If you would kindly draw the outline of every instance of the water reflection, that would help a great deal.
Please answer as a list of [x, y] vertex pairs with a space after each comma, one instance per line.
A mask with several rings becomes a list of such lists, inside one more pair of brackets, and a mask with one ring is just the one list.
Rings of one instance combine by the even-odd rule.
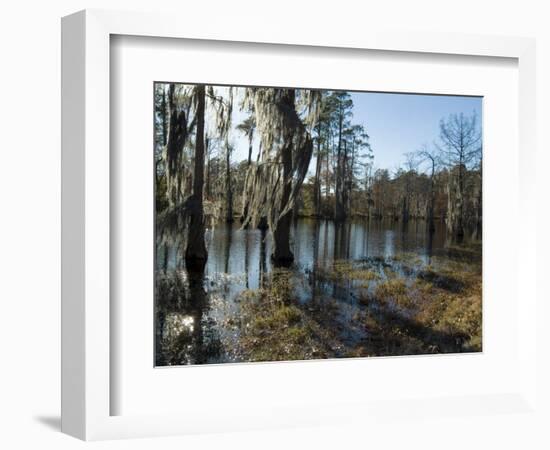
[[[181, 249], [176, 245], [160, 244], [157, 249], [156, 334], [156, 365], [171, 365], [239, 361], [239, 327], [235, 320], [239, 315], [238, 295], [245, 291], [264, 287], [272, 268], [269, 256], [271, 252], [271, 241], [268, 231], [255, 229], [240, 229], [239, 224], [221, 224], [207, 231], [208, 259], [204, 273], [189, 273], [185, 272]], [[426, 222], [410, 220], [407, 224], [391, 221], [350, 221], [339, 224], [326, 220], [299, 219], [293, 223], [292, 236], [295, 263], [292, 269], [297, 284], [296, 297], [319, 322], [337, 331], [335, 355], [339, 344], [344, 349], [365, 339], [365, 329], [355, 324], [357, 316], [365, 313], [365, 307], [358, 302], [357, 293], [358, 284], [349, 278], [333, 282], [325, 275], [339, 271], [338, 265], [341, 260], [373, 262], [379, 264], [380, 273], [384, 274], [386, 260], [404, 254], [413, 254], [424, 264], [433, 264], [433, 254], [444, 250], [447, 246], [444, 224], [437, 224], [434, 232], [430, 234]]]
[[[299, 219], [293, 227], [291, 238], [293, 242], [296, 264], [301, 270], [319, 264], [327, 268], [334, 260], [345, 259], [357, 260], [372, 257], [390, 258], [401, 253], [414, 253], [427, 262], [435, 249], [443, 249], [447, 246], [444, 224], [437, 224], [435, 233], [430, 234], [424, 221], [411, 221], [404, 225], [398, 222], [371, 221], [349, 222], [338, 224], [328, 220], [318, 221], [307, 219]], [[272, 270], [269, 256], [271, 249], [271, 240], [268, 232], [264, 230], [250, 229], [241, 230], [237, 223], [231, 224], [219, 224], [216, 228], [207, 231], [208, 251], [208, 260], [205, 270], [206, 277], [221, 273], [246, 275], [244, 285], [248, 282], [250, 288], [254, 289], [261, 285], [262, 274]], [[177, 246], [160, 245], [157, 256], [157, 269], [169, 271], [185, 267], [181, 251]]]

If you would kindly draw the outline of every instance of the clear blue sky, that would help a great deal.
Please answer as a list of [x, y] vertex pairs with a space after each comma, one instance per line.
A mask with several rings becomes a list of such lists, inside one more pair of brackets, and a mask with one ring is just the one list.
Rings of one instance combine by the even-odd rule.
[[475, 110], [481, 125], [482, 111], [482, 98], [476, 97], [380, 93], [354, 93], [350, 94], [354, 103], [354, 114], [353, 121], [364, 125], [369, 133], [371, 146], [375, 155], [374, 163], [377, 168], [384, 168], [393, 169], [405, 161], [403, 153], [417, 151], [421, 145], [426, 144], [430, 145], [439, 136], [439, 123], [441, 118], [446, 118], [451, 114], [462, 112], [466, 115], [471, 115]]
[[[351, 92], [351, 96], [354, 103], [352, 123], [364, 125], [370, 137], [370, 141], [374, 156], [374, 168], [384, 168], [392, 171], [405, 162], [404, 153], [417, 151], [423, 144], [431, 145], [439, 137], [439, 123], [442, 118], [446, 118], [453, 113], [463, 113], [470, 116], [475, 110], [478, 116], [480, 127], [482, 116], [482, 97], [476, 97], [381, 93], [359, 92]], [[235, 147], [232, 160], [236, 162], [247, 158], [248, 150], [248, 140], [239, 132], [234, 129], [231, 133], [231, 140]], [[247, 115], [235, 107], [232, 121], [235, 128]], [[256, 138], [254, 145], [254, 158], [256, 153], [258, 143]], [[239, 90], [235, 94], [238, 105]]]

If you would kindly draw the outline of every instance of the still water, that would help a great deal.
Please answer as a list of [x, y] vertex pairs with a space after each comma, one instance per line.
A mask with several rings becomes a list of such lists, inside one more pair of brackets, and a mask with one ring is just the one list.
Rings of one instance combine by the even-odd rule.
[[[271, 271], [271, 239], [269, 233], [256, 229], [240, 229], [239, 223], [218, 225], [207, 232], [208, 259], [204, 276], [190, 278], [186, 272], [181, 248], [177, 245], [160, 244], [157, 250], [157, 284], [159, 278], [179, 274], [189, 287], [179, 293], [156, 291], [156, 365], [178, 365], [204, 363], [239, 362], [243, 360], [239, 352], [239, 327], [235, 325], [235, 317], [239, 316], [239, 293], [260, 288]], [[412, 254], [421, 265], [432, 264], [432, 256], [445, 251], [447, 243], [444, 223], [437, 223], [435, 233], [429, 234], [425, 221], [411, 221], [405, 225], [399, 222], [381, 221], [351, 221], [338, 225], [329, 220], [300, 219], [294, 223], [291, 236], [295, 262], [291, 270], [295, 273], [297, 301], [306, 307], [309, 302], [317, 302], [325, 294], [338, 303], [337, 314], [333, 314], [331, 326], [338, 328], [342, 349], [352, 346], [364, 338], [365, 330], [354, 325], [353, 317], [364, 307], [357, 300], [353, 282], [318, 282], [315, 274], [320, 270], [330, 271], [336, 261], [378, 261], [382, 264], [402, 254]]]

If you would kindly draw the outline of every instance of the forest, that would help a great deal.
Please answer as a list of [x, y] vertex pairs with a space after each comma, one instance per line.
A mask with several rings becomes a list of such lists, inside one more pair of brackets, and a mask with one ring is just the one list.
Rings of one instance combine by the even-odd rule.
[[391, 168], [376, 165], [382, 150], [377, 149], [367, 121], [356, 113], [358, 96], [368, 94], [326, 90], [154, 83], [154, 136], [156, 239], [156, 365], [169, 365], [472, 351], [481, 351], [482, 133], [478, 113], [465, 111], [440, 116], [431, 142], [412, 142]]

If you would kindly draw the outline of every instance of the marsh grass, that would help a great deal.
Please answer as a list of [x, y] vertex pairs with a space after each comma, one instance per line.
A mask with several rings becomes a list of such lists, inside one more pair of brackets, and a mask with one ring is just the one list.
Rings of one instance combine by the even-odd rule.
[[247, 290], [240, 295], [241, 333], [240, 343], [243, 361], [265, 361], [300, 360], [326, 357], [326, 353], [322, 350], [323, 346], [310, 320], [302, 308], [295, 304], [293, 297], [293, 277], [292, 272], [280, 269], [273, 272], [269, 278], [266, 287], [256, 290]]
[[473, 352], [482, 350], [482, 308], [481, 259], [479, 254], [474, 258], [474, 249], [469, 248], [464, 253], [457, 249], [452, 250], [454, 257], [446, 260], [441, 258], [437, 266], [424, 266], [417, 271], [416, 279], [390, 278], [378, 284], [373, 293], [367, 295], [362, 300], [367, 303], [378, 305], [377, 314], [368, 314], [365, 324], [370, 333], [373, 350], [377, 354], [410, 354], [452, 352]]
[[358, 293], [359, 302], [365, 309], [354, 314], [349, 325], [366, 329], [366, 338], [352, 345], [342, 345], [330, 328], [339, 327], [334, 321], [342, 305], [328, 296], [321, 305], [313, 303], [306, 306], [295, 301], [293, 274], [287, 271], [274, 272], [266, 288], [243, 293], [241, 301], [244, 307], [241, 312], [246, 323], [240, 340], [247, 360], [256, 361], [322, 358], [340, 356], [370, 356], [481, 351], [481, 269], [469, 248], [465, 253], [466, 257], [459, 258], [460, 251], [454, 248], [452, 260], [442, 257], [433, 265], [423, 265], [419, 259], [412, 256], [397, 257], [390, 265], [387, 260], [349, 261], [336, 261], [332, 270], [318, 268], [317, 276], [319, 280], [337, 285], [352, 282]]
[[378, 284], [375, 289], [374, 296], [378, 301], [386, 303], [392, 302], [403, 308], [412, 308], [416, 303], [415, 299], [408, 287], [405, 280], [393, 277]]
[[461, 293], [466, 287], [464, 272], [457, 270], [451, 270], [447, 269], [435, 270], [429, 266], [419, 272], [417, 276], [418, 279], [428, 282], [434, 286], [453, 293]]
[[[435, 330], [455, 337], [462, 351], [482, 351], [482, 285], [481, 272], [465, 264], [460, 268], [445, 268], [440, 275], [435, 277], [434, 281], [419, 280], [416, 284], [422, 293], [422, 306], [417, 313], [416, 317], [419, 322], [430, 326]], [[449, 289], [448, 280], [441, 284], [441, 279], [452, 280], [452, 289]]]
[[[237, 308], [224, 324], [206, 322], [213, 320], [201, 311], [201, 298], [206, 297], [202, 288], [198, 289], [180, 272], [168, 276], [161, 275], [156, 287], [164, 302], [157, 305], [157, 315], [165, 330], [159, 341], [164, 354], [171, 355], [165, 363], [171, 364], [179, 361], [200, 362], [210, 355], [233, 354], [235, 361], [271, 361], [316, 359], [338, 357], [407, 355], [433, 353], [475, 352], [482, 350], [482, 320], [481, 247], [471, 246], [465, 248], [454, 247], [449, 250], [451, 257], [442, 254], [433, 256], [429, 265], [413, 255], [403, 254], [391, 259], [373, 258], [357, 261], [336, 261], [329, 267], [316, 267], [316, 278], [306, 277], [291, 269], [275, 269], [267, 275], [262, 288], [242, 291], [236, 299]], [[226, 339], [222, 347], [215, 335], [208, 335], [218, 326], [225, 326], [236, 338], [231, 349]], [[350, 293], [347, 301], [342, 301], [342, 290]], [[299, 291], [305, 289], [307, 300], [301, 299]]]
[[378, 272], [360, 262], [355, 262], [347, 260], [337, 260], [329, 268], [321, 266], [316, 267], [317, 275], [320, 280], [335, 282], [350, 281], [355, 281], [368, 283], [370, 281], [378, 280], [381, 278]]

